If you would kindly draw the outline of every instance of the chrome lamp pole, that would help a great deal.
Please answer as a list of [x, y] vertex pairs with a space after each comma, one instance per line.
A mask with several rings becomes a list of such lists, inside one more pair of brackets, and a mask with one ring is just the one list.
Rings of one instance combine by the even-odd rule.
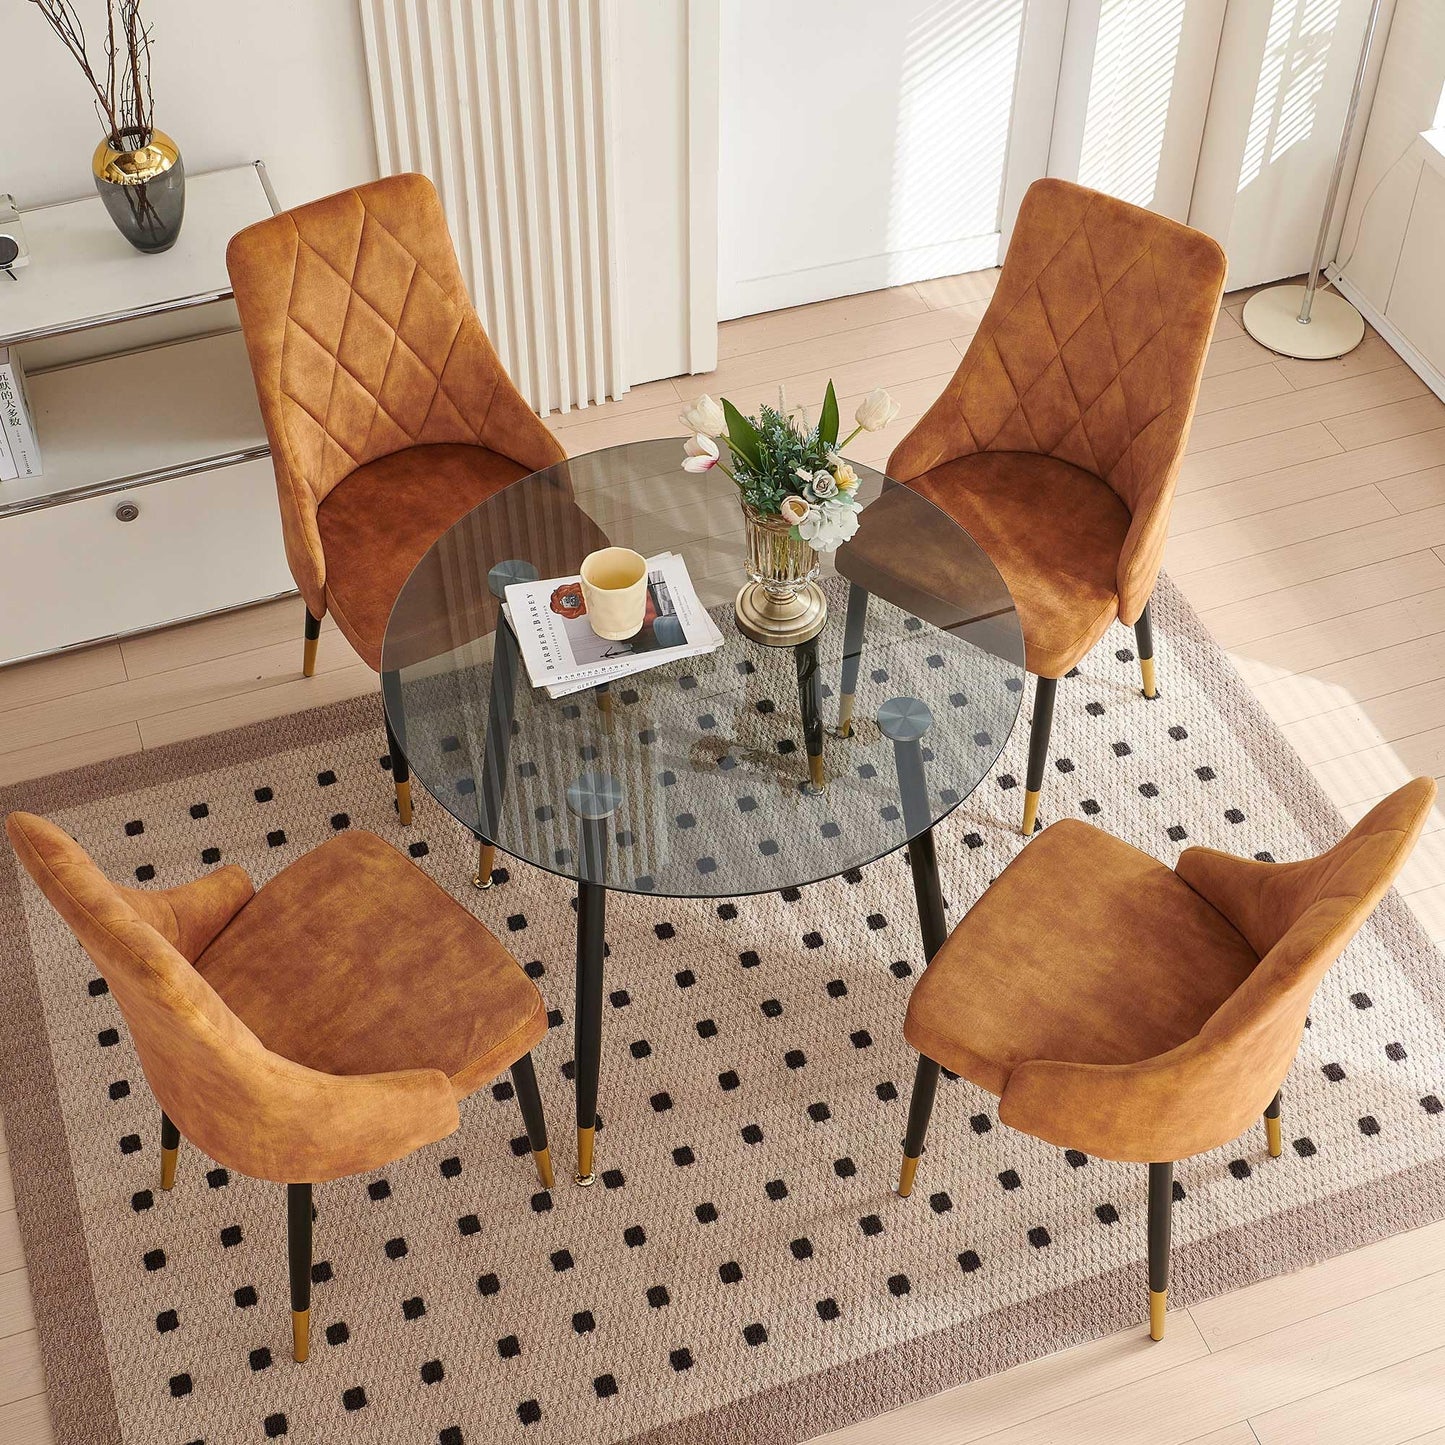
[[1242, 320], [1247, 333], [1261, 344], [1282, 355], [1302, 359], [1327, 359], [1343, 356], [1363, 340], [1365, 322], [1357, 309], [1335, 291], [1317, 292], [1326, 245], [1383, 0], [1372, 0], [1354, 81], [1306, 284], [1282, 284], [1257, 292], [1244, 306]]

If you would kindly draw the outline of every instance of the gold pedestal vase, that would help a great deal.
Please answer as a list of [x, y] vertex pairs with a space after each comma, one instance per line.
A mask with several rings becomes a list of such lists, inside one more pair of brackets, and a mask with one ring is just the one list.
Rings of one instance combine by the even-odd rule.
[[770, 646], [796, 646], [815, 638], [826, 624], [827, 600], [816, 580], [819, 570], [817, 553], [807, 542], [792, 536], [792, 525], [781, 516], [764, 514], [743, 502], [747, 551], [746, 568], [749, 579], [735, 598], [735, 616], [740, 629], [751, 641]]

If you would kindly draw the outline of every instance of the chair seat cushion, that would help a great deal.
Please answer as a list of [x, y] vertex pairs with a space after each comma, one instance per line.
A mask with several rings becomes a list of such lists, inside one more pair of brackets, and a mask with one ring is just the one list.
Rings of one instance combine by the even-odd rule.
[[[365, 662], [379, 671], [382, 665], [382, 642], [395, 601], [419, 561], [438, 538], [475, 507], [527, 474], [529, 469], [485, 447], [463, 444], [434, 444], [406, 448], [357, 468], [328, 494], [318, 510], [318, 526], [326, 562], [326, 599], [339, 627]], [[534, 562], [544, 578], [577, 566], [588, 551], [607, 545], [607, 540], [561, 486], [532, 494], [527, 508], [507, 508], [505, 536], [487, 535], [484, 546], [495, 561], [514, 556]], [[454, 643], [456, 619], [448, 619], [444, 604], [436, 612], [437, 631]], [[484, 616], [469, 620], [481, 632], [495, 625], [495, 613], [487, 603]], [[417, 655], [429, 655], [418, 639]]]
[[546, 1033], [545, 1007], [536, 987], [493, 935], [410, 861], [372, 833], [348, 830], [300, 858], [260, 890], [195, 962], [199, 972], [268, 1049], [324, 1073], [348, 1075], [428, 1068], [447, 1074], [459, 1099], [495, 1077], [533, 1047]]
[[916, 986], [906, 1014], [905, 1035], [914, 1048], [990, 1092], [1001, 1095], [1014, 1068], [1027, 1060], [1045, 1060], [1106, 1065], [1138, 1062], [1162, 1054], [1191, 1038], [1254, 968], [1258, 957], [1229, 922], [1162, 863], [1088, 824], [1066, 819], [1036, 835], [960, 922]]
[[[1083, 469], [1044, 454], [979, 451], [920, 474], [907, 484], [947, 513], [974, 538], [1001, 574], [1014, 601], [1025, 642], [1027, 668], [1037, 676], [1061, 678], [1087, 654], [1118, 614], [1117, 564], [1132, 519], [1126, 506], [1104, 481]], [[839, 554], [839, 570], [871, 591], [865, 572], [897, 570], [903, 558], [909, 571], [941, 574], [934, 588], [945, 587], [950, 549], [947, 535], [920, 535], [903, 500], [890, 490], [867, 509], [890, 508], [898, 523], [894, 529], [883, 525], [883, 517], [868, 515], [857, 539]]]

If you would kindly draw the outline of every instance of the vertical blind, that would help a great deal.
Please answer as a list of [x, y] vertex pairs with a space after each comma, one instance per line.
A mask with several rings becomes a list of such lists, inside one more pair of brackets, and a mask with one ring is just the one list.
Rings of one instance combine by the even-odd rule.
[[439, 190], [466, 280], [488, 332], [519, 389], [542, 414], [599, 401], [625, 392], [614, 200], [610, 162], [611, 71], [606, 0], [359, 0], [378, 159], [382, 175], [414, 170], [429, 175]]

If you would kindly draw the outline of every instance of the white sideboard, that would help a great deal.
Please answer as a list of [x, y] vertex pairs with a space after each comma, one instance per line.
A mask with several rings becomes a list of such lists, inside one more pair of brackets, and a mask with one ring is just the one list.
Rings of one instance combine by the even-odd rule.
[[175, 248], [158, 256], [136, 253], [115, 230], [97, 197], [21, 212], [32, 259], [12, 284], [0, 280], [0, 346], [16, 347], [25, 367], [43, 474], [0, 483], [0, 665], [281, 595], [294, 588], [285, 560], [269, 454], [242, 339], [236, 327], [223, 253], [231, 234], [277, 209], [260, 162], [188, 178], [185, 222]]

